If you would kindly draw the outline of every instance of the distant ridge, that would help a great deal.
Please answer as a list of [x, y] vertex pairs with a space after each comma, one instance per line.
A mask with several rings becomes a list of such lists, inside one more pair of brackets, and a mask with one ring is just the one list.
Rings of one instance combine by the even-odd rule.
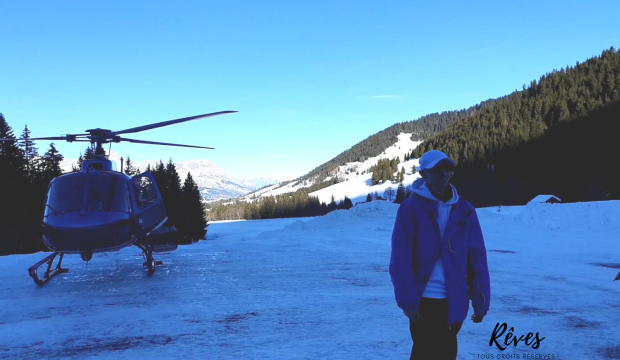
[[[278, 184], [278, 180], [271, 179], [263, 177], [252, 179], [244, 179], [227, 176], [213, 161], [202, 159], [200, 160], [189, 160], [185, 162], [174, 162], [177, 171], [183, 183], [188, 172], [190, 172], [200, 191], [205, 201], [211, 201], [227, 199], [242, 196], [267, 185]], [[138, 168], [142, 171], [146, 171], [148, 164], [153, 168], [160, 161], [150, 160], [136, 162], [132, 162], [133, 166]], [[71, 159], [62, 161], [61, 166], [64, 172], [68, 172], [72, 171], [72, 166], [77, 165], [77, 159]], [[109, 158], [117, 163], [117, 169], [120, 169], [120, 161], [121, 155], [113, 150]], [[127, 156], [123, 156], [125, 164]]]

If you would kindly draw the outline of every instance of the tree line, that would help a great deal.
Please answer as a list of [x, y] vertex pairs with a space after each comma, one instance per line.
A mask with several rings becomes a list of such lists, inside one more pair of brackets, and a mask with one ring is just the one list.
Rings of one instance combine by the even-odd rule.
[[[26, 124], [19, 138], [25, 139], [20, 141], [0, 141], [0, 254], [27, 253], [44, 250], [42, 243], [38, 240], [41, 236], [41, 228], [40, 224], [44, 201], [49, 183], [53, 178], [62, 174], [60, 164], [64, 157], [57, 150], [54, 143], [50, 143], [49, 148], [43, 154], [39, 154], [39, 150], [30, 135], [31, 131]], [[5, 119], [4, 115], [0, 113], [0, 138], [17, 139], [12, 128]]]
[[[0, 255], [20, 253], [29, 253], [48, 250], [41, 241], [41, 222], [44, 204], [49, 184], [52, 179], [63, 174], [61, 163], [65, 158], [56, 148], [54, 143], [50, 143], [49, 147], [44, 154], [40, 154], [35, 141], [31, 140], [30, 130], [26, 124], [20, 136], [16, 137], [4, 115], [0, 113], [0, 138], [16, 139], [11, 141], [0, 141], [0, 224]], [[206, 216], [199, 190], [190, 173], [182, 185], [174, 164], [171, 159], [167, 166], [160, 162], [152, 172], [161, 191], [171, 224], [178, 229], [179, 245], [205, 238]], [[79, 156], [77, 164], [72, 166], [72, 171], [79, 171], [82, 161], [94, 157], [94, 150], [90, 146]], [[127, 166], [123, 169], [127, 175], [132, 176], [139, 174], [139, 169], [134, 168], [128, 156]]]
[[336, 184], [342, 181], [337, 177], [319, 183], [315, 183], [308, 187], [299, 189], [296, 191], [269, 197], [251, 196], [249, 201], [243, 201], [239, 199], [233, 201], [222, 200], [205, 205], [207, 208], [207, 217], [209, 221], [224, 220], [235, 220], [244, 219], [248, 220], [282, 218], [317, 216], [321, 216], [338, 209], [348, 209], [354, 206], [352, 202], [348, 197], [340, 201], [336, 202], [333, 196], [330, 203], [321, 202], [315, 197], [308, 195], [311, 193]]
[[[329, 203], [321, 202], [315, 197], [308, 194], [336, 184], [341, 180], [334, 176], [332, 180], [316, 183], [306, 188], [302, 188], [297, 191], [273, 196], [262, 197], [258, 196], [251, 196], [248, 201], [237, 199], [233, 201], [220, 200], [207, 205], [208, 213], [207, 217], [209, 221], [228, 220], [248, 220], [318, 216], [322, 216], [334, 210], [349, 209], [355, 205], [348, 196], [337, 202], [333, 194]], [[395, 191], [390, 185], [380, 194], [376, 191], [367, 194], [365, 202], [379, 200], [392, 201], [399, 204], [411, 195], [412, 191], [411, 186], [404, 186], [404, 166], [399, 172], [397, 168], [399, 163], [398, 159], [381, 159], [381, 164], [385, 164], [385, 168], [382, 173], [389, 173], [391, 178], [384, 180], [399, 183]]]

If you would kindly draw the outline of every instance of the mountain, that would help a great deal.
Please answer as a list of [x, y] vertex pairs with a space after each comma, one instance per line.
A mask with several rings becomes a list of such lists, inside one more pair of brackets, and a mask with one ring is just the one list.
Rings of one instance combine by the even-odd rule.
[[[177, 171], [183, 183], [188, 173], [191, 173], [205, 201], [209, 201], [222, 200], [242, 196], [268, 185], [279, 184], [278, 180], [271, 179], [263, 177], [252, 179], [244, 179], [227, 176], [213, 161], [202, 159], [200, 160], [190, 160], [183, 162], [174, 162]], [[138, 162], [132, 162], [134, 166], [138, 168], [142, 171], [146, 170], [149, 164], [153, 169], [159, 161], [153, 160], [147, 160]], [[70, 172], [77, 163], [77, 159], [65, 160], [61, 163], [61, 168], [66, 172]], [[117, 163], [117, 167], [120, 171], [121, 155], [114, 151], [112, 151], [109, 159]], [[125, 162], [127, 157], [123, 157]]]
[[359, 162], [364, 162], [370, 158], [379, 156], [383, 151], [391, 146], [398, 141], [398, 135], [402, 133], [409, 133], [412, 141], [420, 141], [440, 132], [455, 123], [472, 116], [485, 109], [491, 106], [495, 103], [495, 99], [491, 99], [465, 109], [453, 111], [445, 111], [441, 113], [434, 113], [409, 121], [395, 124], [366, 138], [327, 162], [315, 168], [305, 175], [300, 177], [299, 180], [321, 181], [328, 177], [330, 172], [339, 167], [348, 163]]
[[[412, 141], [412, 133], [401, 133], [396, 136], [397, 141], [385, 149], [378, 155], [362, 161], [349, 162], [337, 167], [333, 173], [324, 180], [328, 181], [336, 177], [341, 180], [336, 184], [310, 193], [311, 196], [318, 198], [320, 202], [329, 203], [333, 195], [336, 202], [343, 200], [346, 196], [351, 199], [353, 203], [366, 201], [367, 194], [377, 192], [381, 197], [388, 187], [397, 190], [398, 182], [387, 181], [381, 184], [371, 185], [372, 173], [369, 168], [377, 164], [379, 159], [388, 159], [399, 158], [401, 162], [398, 166], [399, 172], [404, 166], [406, 175], [402, 185], [408, 186], [421, 175], [412, 172], [413, 166], [419, 167], [419, 159], [414, 159], [403, 161], [406, 155], [411, 153], [422, 141]], [[315, 183], [309, 180], [270, 186], [245, 196], [241, 200], [246, 201], [289, 193], [309, 187]]]
[[497, 99], [494, 104], [467, 118], [453, 124], [440, 133], [430, 136], [412, 152], [411, 157], [419, 157], [428, 150], [435, 149], [443, 151], [458, 163], [453, 182], [474, 206], [519, 205], [539, 194], [552, 194], [567, 202], [620, 199], [620, 187], [616, 173], [612, 171], [614, 160], [620, 149], [618, 142], [620, 134], [620, 53], [613, 48], [582, 63], [548, 73], [521, 90]]

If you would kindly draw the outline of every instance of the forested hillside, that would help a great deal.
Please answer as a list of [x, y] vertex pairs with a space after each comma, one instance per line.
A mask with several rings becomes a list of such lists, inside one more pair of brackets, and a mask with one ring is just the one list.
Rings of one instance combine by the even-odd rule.
[[453, 182], [462, 194], [477, 207], [496, 205], [516, 205], [525, 204], [538, 194], [552, 194], [559, 197], [563, 202], [572, 202], [620, 199], [620, 183], [615, 169], [620, 151], [620, 100], [592, 112], [587, 116], [558, 124], [550, 128], [539, 138], [525, 142], [515, 148], [509, 147], [494, 152], [487, 158], [469, 163], [456, 170]]
[[[532, 81], [530, 86], [502, 98], [468, 118], [453, 124], [440, 133], [429, 137], [411, 155], [417, 158], [430, 149], [438, 149], [445, 152], [457, 162], [458, 169], [455, 183], [463, 185], [468, 197], [479, 206], [497, 204], [502, 198], [505, 203], [521, 203], [538, 192], [552, 192], [568, 201], [608, 198], [620, 198], [617, 187], [607, 181], [611, 175], [599, 174], [599, 169], [593, 169], [586, 160], [600, 157], [615, 158], [620, 153], [607, 142], [619, 142], [617, 103], [620, 98], [620, 54], [613, 47], [600, 55], [580, 64], [546, 74], [537, 81]], [[493, 165], [496, 181], [509, 182], [514, 186], [498, 186], [508, 192], [513, 187], [518, 187], [522, 190], [505, 198], [496, 196], [494, 200], [484, 195], [484, 187], [474, 186], [471, 182], [487, 178], [487, 165]], [[600, 187], [599, 195], [594, 196], [594, 190], [588, 192], [587, 188]]]
[[397, 141], [397, 135], [401, 133], [413, 133], [412, 140], [422, 140], [432, 135], [440, 132], [447, 127], [452, 124], [475, 114], [484, 109], [493, 105], [494, 100], [488, 100], [466, 109], [455, 111], [447, 111], [440, 113], [435, 113], [424, 116], [416, 120], [398, 123], [387, 128], [371, 136], [348, 149], [326, 163], [319, 166], [300, 178], [302, 180], [315, 177], [320, 181], [327, 177], [328, 173], [335, 168], [346, 163], [358, 161], [362, 162], [369, 158], [380, 155], [383, 151]]

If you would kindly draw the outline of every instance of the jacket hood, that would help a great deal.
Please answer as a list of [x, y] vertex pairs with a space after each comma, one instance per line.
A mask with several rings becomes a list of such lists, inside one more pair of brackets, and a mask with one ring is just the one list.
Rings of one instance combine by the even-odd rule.
[[451, 184], [450, 185], [452, 189], [453, 193], [452, 198], [444, 203], [438, 199], [431, 193], [426, 184], [426, 180], [422, 178], [418, 178], [412, 185], [412, 192], [430, 200], [447, 205], [451, 205], [457, 203], [459, 198], [456, 188]]

